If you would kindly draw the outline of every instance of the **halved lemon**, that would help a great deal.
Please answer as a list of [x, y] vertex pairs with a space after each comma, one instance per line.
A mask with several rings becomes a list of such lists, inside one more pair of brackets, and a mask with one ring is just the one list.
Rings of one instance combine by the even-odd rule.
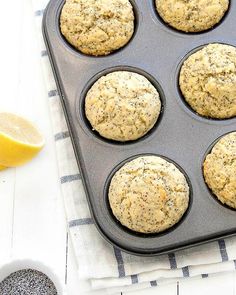
[[44, 145], [44, 138], [36, 127], [29, 121], [17, 115], [10, 113], [4, 112], [0, 112], [0, 169], [4, 167], [14, 167], [19, 166], [31, 160], [35, 156], [37, 155]]

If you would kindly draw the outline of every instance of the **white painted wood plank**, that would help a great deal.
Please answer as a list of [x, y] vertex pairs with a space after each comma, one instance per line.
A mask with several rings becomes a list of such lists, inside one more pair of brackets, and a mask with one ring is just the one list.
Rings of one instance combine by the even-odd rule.
[[[4, 2], [4, 11], [11, 11], [11, 20], [9, 20], [9, 13], [2, 13], [0, 20], [0, 33], [2, 41], [2, 45], [0, 47], [0, 62], [1, 66], [0, 68], [1, 86], [0, 105], [0, 109], [9, 110], [15, 110], [16, 108], [15, 104], [17, 97], [19, 81], [19, 58], [20, 38], [22, 26], [20, 17], [21, 13], [21, 8], [20, 1], [16, 0], [12, 2], [8, 1]], [[14, 201], [15, 169], [9, 169], [5, 171], [0, 171], [0, 239], [1, 243], [0, 254], [0, 266], [4, 264], [6, 260], [8, 260], [11, 254], [12, 238], [12, 231], [13, 211]], [[11, 8], [14, 4], [14, 9]]]
[[20, 55], [20, 82], [17, 93], [17, 100], [14, 101], [15, 110], [21, 114], [26, 116], [37, 124], [46, 138], [46, 145], [41, 154], [30, 163], [22, 167], [16, 169], [15, 188], [15, 199], [12, 250], [15, 259], [24, 257], [43, 262], [57, 274], [63, 283], [65, 278], [66, 229], [64, 211], [61, 195], [60, 185], [58, 179], [57, 164], [55, 154], [54, 140], [50, 120], [48, 108], [48, 102], [45, 95], [41, 73], [41, 68], [39, 62], [36, 36], [34, 29], [33, 13], [28, 1], [21, 1], [22, 33], [20, 42], [21, 46]]
[[21, 11], [21, 1], [15, 0], [11, 1], [6, 1], [3, 3], [1, 16], [0, 21], [1, 47], [0, 45], [0, 68], [1, 86], [0, 105], [0, 109], [9, 109], [16, 110], [15, 102], [17, 99], [18, 93], [19, 71], [19, 50], [21, 30], [22, 26]]
[[15, 169], [7, 169], [9, 170], [0, 172], [0, 242], [1, 240], [0, 248], [0, 268], [11, 255], [12, 237], [12, 229], [14, 198], [15, 173]]

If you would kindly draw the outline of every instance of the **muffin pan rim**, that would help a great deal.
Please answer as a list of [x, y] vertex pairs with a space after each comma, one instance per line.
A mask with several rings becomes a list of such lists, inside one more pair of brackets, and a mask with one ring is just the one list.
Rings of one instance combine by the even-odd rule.
[[[229, 230], [224, 230], [219, 233], [215, 234], [208, 235], [207, 237], [203, 238], [198, 241], [195, 239], [190, 238], [188, 243], [183, 245], [184, 244], [176, 244], [172, 247], [167, 248], [167, 247], [157, 250], [158, 249], [148, 249], [148, 251], [136, 247], [129, 249], [123, 244], [118, 243], [110, 237], [105, 234], [98, 223], [96, 224], [99, 230], [105, 238], [107, 240], [114, 245], [118, 246], [118, 247], [127, 252], [137, 255], [152, 256], [161, 254], [168, 253], [174, 249], [182, 249], [187, 248], [191, 246], [205, 243], [209, 241], [217, 240], [218, 238], [222, 238], [222, 236], [233, 236], [236, 232], [235, 226]], [[59, 75], [58, 77], [58, 66], [56, 63], [57, 59], [53, 53], [53, 47], [50, 46], [53, 44], [48, 43], [47, 40], [48, 38], [50, 41], [50, 33], [48, 37], [48, 30], [47, 26], [44, 26], [44, 35], [50, 58], [58, 85], [59, 91], [63, 104], [70, 131], [72, 135], [75, 130], [73, 124], [71, 126], [71, 117], [74, 113], [68, 114], [68, 103], [66, 106], [66, 95], [64, 85], [61, 85], [61, 81], [62, 77]], [[77, 146], [78, 140], [72, 136], [72, 140], [74, 145], [75, 151], [81, 148]], [[87, 194], [88, 201], [91, 209], [91, 212], [95, 220], [97, 220], [97, 216], [95, 216], [93, 210], [90, 200]], [[85, 178], [87, 176], [85, 171], [85, 176], [82, 172], [82, 176], [85, 186], [88, 184]], [[78, 154], [76, 155], [81, 171], [81, 166], [83, 166], [83, 161], [79, 163], [79, 159]], [[87, 193], [90, 191], [86, 186], [85, 188]], [[49, 11], [47, 14], [51, 15], [52, 11]], [[51, 40], [56, 40], [53, 36]], [[59, 70], [61, 65], [59, 62]], [[54, 0], [50, 3], [56, 2]], [[214, 202], [211, 197], [212, 202], [216, 203]], [[44, 19], [46, 19], [46, 15]], [[93, 65], [91, 62], [91, 66]], [[173, 83], [173, 81], [170, 82]]]

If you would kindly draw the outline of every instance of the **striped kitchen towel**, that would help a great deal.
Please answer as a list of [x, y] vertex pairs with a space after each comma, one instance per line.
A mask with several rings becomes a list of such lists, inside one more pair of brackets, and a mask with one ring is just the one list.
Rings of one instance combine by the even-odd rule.
[[133, 256], [125, 253], [107, 243], [100, 235], [97, 231], [93, 223], [89, 210], [84, 191], [73, 150], [69, 134], [50, 65], [48, 55], [43, 40], [41, 30], [41, 25], [43, 12], [48, 0], [32, 0], [37, 27], [43, 72], [47, 89], [48, 102], [50, 106], [54, 132], [62, 194], [64, 198], [65, 207], [68, 223], [69, 233], [73, 244], [78, 266], [78, 279], [81, 283], [81, 289], [79, 294], [83, 294], [87, 291], [99, 294], [118, 294], [130, 291], [157, 287], [163, 284], [179, 281], [185, 278], [196, 278], [200, 277], [205, 278], [223, 272], [234, 271], [236, 266], [236, 239], [235, 237], [215, 242], [179, 252], [152, 258], [146, 258]]

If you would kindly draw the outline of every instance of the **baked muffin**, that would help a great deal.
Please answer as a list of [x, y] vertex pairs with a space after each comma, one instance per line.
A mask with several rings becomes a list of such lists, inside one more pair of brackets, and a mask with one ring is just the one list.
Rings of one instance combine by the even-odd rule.
[[236, 209], [236, 131], [228, 134], [223, 137], [216, 143], [211, 152], [207, 156], [204, 163], [203, 168], [205, 180], [208, 186], [217, 198], [224, 204]]
[[236, 48], [229, 45], [219, 44], [209, 44], [196, 52], [187, 58], [182, 67], [180, 73], [179, 82], [180, 88], [185, 99], [192, 109], [202, 116], [217, 119], [227, 119], [236, 116]]
[[181, 31], [188, 32], [199, 32], [207, 30], [211, 28], [218, 23], [219, 23], [222, 18], [228, 9], [229, 5], [229, 0], [156, 0], [156, 7], [159, 14], [162, 19], [168, 24], [174, 28]]
[[127, 44], [131, 38], [134, 32], [134, 15], [133, 8], [129, 0], [66, 0], [61, 12], [60, 21], [61, 32], [69, 43], [74, 47], [85, 54], [97, 56], [106, 55], [110, 54], [111, 52], [120, 48]]
[[86, 116], [92, 126], [93, 130], [95, 130], [102, 136], [108, 139], [122, 142], [135, 140], [144, 136], [147, 132], [153, 128], [160, 114], [161, 108], [161, 102], [159, 96], [159, 94], [153, 85], [143, 76], [139, 74], [127, 71], [117, 71], [108, 74], [100, 78], [91, 88], [88, 92], [85, 99], [85, 110]]
[[109, 198], [110, 206], [115, 217], [126, 227], [136, 232], [148, 234], [149, 233], [159, 233], [171, 227], [180, 221], [188, 207], [189, 201], [189, 187], [185, 177], [175, 165], [157, 156], [144, 156], [134, 159], [126, 164], [116, 172], [111, 181], [109, 189]]

